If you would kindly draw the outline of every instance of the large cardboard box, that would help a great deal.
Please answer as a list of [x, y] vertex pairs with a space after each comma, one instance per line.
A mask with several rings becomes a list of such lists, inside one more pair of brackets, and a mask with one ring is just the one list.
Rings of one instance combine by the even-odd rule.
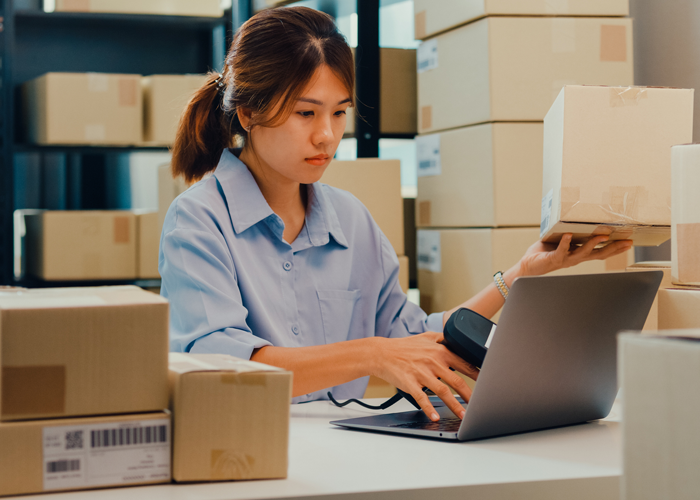
[[206, 82], [207, 75], [154, 75], [142, 78], [141, 82], [143, 91], [144, 123], [144, 142], [150, 145], [170, 145], [174, 142], [180, 117], [194, 93]]
[[660, 332], [666, 337], [631, 334], [621, 334], [618, 340], [618, 368], [622, 389], [621, 397], [624, 408], [624, 418], [622, 422], [623, 456], [623, 472], [621, 480], [621, 500], [689, 499], [696, 498], [700, 487], [700, 476], [697, 472], [697, 465], [700, 461], [700, 447], [698, 441], [697, 422], [700, 411], [700, 393], [697, 389], [697, 382], [700, 378], [700, 331], [696, 330]]
[[672, 202], [671, 227], [672, 241], [671, 245], [672, 257], [672, 272], [673, 282], [677, 284], [700, 286], [700, 144], [673, 146], [672, 151]]
[[353, 161], [332, 161], [326, 170], [321, 180], [325, 184], [348, 191], [358, 198], [367, 208], [372, 216], [391, 244], [398, 255], [404, 255], [403, 212], [403, 199], [401, 193], [401, 169], [399, 160], [360, 159]]
[[224, 15], [220, 0], [55, 0], [55, 12], [83, 12], [133, 14], [171, 15], [211, 17], [220, 17]]
[[159, 216], [158, 212], [144, 212], [142, 213], [136, 213], [137, 235], [138, 242], [137, 249], [137, 270], [136, 277], [140, 279], [160, 279], [158, 268], [160, 238], [162, 228], [159, 224]]
[[[648, 271], [658, 270], [663, 272], [663, 278], [659, 287], [659, 291], [672, 286], [671, 273], [671, 265], [670, 261], [662, 262], [650, 262], [639, 262], [627, 267], [627, 272]], [[659, 298], [657, 293], [643, 328], [644, 331], [655, 331], [659, 329], [658, 313], [659, 309]]]
[[658, 298], [658, 330], [685, 329], [700, 328], [700, 290], [696, 289], [668, 288], [659, 291]]
[[558, 242], [564, 232], [575, 232], [576, 240], [593, 234], [609, 234], [611, 239], [633, 238], [635, 245], [659, 245], [670, 238], [671, 210], [671, 146], [691, 141], [693, 124], [693, 90], [635, 87], [565, 86], [544, 120], [544, 163], [542, 196], [541, 235], [544, 241]]
[[159, 232], [161, 231], [164, 223], [165, 217], [170, 206], [175, 199], [189, 187], [182, 177], [173, 178], [170, 164], [164, 164], [159, 167], [158, 172], [158, 224]]
[[442, 0], [438, 1], [430, 0], [414, 0], [414, 12], [415, 18], [414, 27], [416, 39], [424, 39], [439, 33], [487, 16], [504, 15], [543, 16], [627, 16], [629, 12], [629, 0]]
[[541, 123], [494, 123], [472, 126], [416, 138], [418, 173], [416, 208], [416, 226], [421, 227], [471, 227], [536, 226], [540, 220], [542, 172], [542, 147], [543, 127]]
[[632, 20], [623, 18], [489, 17], [422, 42], [418, 50], [418, 130], [420, 134], [493, 121], [542, 121], [562, 87], [569, 84], [633, 85]]
[[[469, 299], [493, 282], [493, 274], [497, 271], [505, 271], [517, 263], [529, 247], [538, 240], [538, 228], [479, 228], [477, 229], [418, 229], [418, 287], [420, 291], [421, 307], [428, 313], [444, 311], [455, 307]], [[585, 274], [624, 270], [632, 256], [631, 250], [622, 260], [585, 262], [577, 266], [551, 273], [557, 275]]]
[[26, 231], [27, 273], [45, 280], [87, 280], [132, 279], [136, 277], [136, 219], [134, 213], [126, 211], [48, 211], [25, 216]]
[[25, 114], [27, 140], [32, 143], [47, 145], [57, 144], [118, 145], [135, 145], [142, 141], [142, 97], [140, 89], [140, 76], [131, 74], [79, 73], [47, 73], [22, 85]]
[[0, 496], [68, 490], [72, 490], [170, 482], [171, 440], [169, 413], [160, 412], [131, 415], [105, 416], [85, 418], [55, 419], [0, 423]]
[[174, 434], [173, 477], [176, 481], [198, 481], [283, 478], [287, 477], [290, 407], [292, 392], [292, 373], [282, 369], [225, 355], [170, 353], [171, 406], [173, 413]]
[[12, 420], [159, 411], [167, 407], [168, 304], [162, 297], [133, 286], [114, 287], [37, 289], [0, 293], [0, 349], [1, 353], [0, 420]]

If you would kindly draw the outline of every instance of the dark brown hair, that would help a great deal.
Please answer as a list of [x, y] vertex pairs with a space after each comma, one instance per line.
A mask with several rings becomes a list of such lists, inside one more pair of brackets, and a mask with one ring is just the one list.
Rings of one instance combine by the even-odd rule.
[[[284, 122], [291, 112], [293, 106], [320, 65], [327, 65], [346, 87], [354, 104], [354, 63], [351, 49], [329, 15], [309, 8], [296, 6], [265, 10], [252, 17], [236, 32], [226, 59], [221, 79], [218, 73], [210, 73], [206, 82], [193, 96], [180, 119], [176, 138], [173, 146], [172, 171], [175, 177], [182, 175], [188, 183], [201, 179], [205, 174], [215, 169], [224, 149], [232, 146], [237, 136], [246, 141], [250, 132], [243, 129], [238, 116], [238, 109], [244, 108], [253, 112], [249, 129], [254, 126], [272, 127]], [[277, 113], [270, 114], [279, 102]]]

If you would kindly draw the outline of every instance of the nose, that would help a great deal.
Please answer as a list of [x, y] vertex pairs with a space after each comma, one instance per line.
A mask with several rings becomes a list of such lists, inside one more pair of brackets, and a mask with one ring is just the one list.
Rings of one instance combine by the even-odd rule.
[[333, 133], [331, 121], [331, 116], [321, 115], [316, 121], [312, 136], [312, 140], [313, 144], [318, 145], [326, 143], [332, 140], [333, 136]]

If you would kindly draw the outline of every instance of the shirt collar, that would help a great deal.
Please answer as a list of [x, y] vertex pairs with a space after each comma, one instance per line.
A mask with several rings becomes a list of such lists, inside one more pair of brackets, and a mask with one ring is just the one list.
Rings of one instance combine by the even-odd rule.
[[[267, 219], [270, 223], [271, 228], [281, 228], [281, 219], [274, 213], [262, 194], [253, 176], [243, 162], [229, 149], [225, 149], [214, 174], [222, 190], [226, 200], [235, 232], [239, 234], [262, 221]], [[346, 239], [341, 229], [336, 211], [327, 196], [321, 183], [317, 182], [307, 186], [308, 199], [305, 223], [311, 245], [316, 246], [327, 245], [331, 234], [335, 241], [342, 246], [348, 247]], [[273, 231], [278, 234], [281, 239], [281, 231]]]

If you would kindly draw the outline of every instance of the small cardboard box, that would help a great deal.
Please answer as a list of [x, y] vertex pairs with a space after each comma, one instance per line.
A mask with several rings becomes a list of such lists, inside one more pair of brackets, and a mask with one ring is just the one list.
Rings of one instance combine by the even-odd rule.
[[171, 438], [169, 413], [160, 412], [143, 414], [25, 421], [0, 423], [0, 496], [68, 490], [74, 490], [170, 482]]
[[136, 277], [136, 219], [134, 213], [127, 211], [48, 211], [25, 216], [26, 231], [27, 273], [45, 280], [87, 280], [132, 279]]
[[225, 355], [170, 353], [170, 381], [174, 431], [173, 478], [177, 481], [198, 481], [283, 478], [287, 477], [290, 407], [292, 392], [292, 373], [282, 369]]
[[575, 84], [633, 85], [632, 20], [623, 18], [501, 17], [489, 17], [437, 36], [422, 43], [417, 50], [418, 70], [418, 132], [422, 134], [493, 121], [542, 121], [563, 85]]
[[172, 15], [210, 17], [220, 17], [224, 15], [220, 0], [96, 0], [55, 0], [55, 12], [83, 12], [133, 14]]
[[[649, 271], [658, 270], [663, 272], [663, 278], [660, 285], [659, 290], [662, 290], [671, 286], [672, 285], [671, 274], [671, 262], [653, 262], [639, 262], [627, 267], [627, 272], [644, 271]], [[658, 310], [659, 312], [659, 298], [657, 294], [652, 305], [643, 329], [645, 331], [655, 331], [659, 329]]]
[[159, 250], [161, 231], [158, 212], [144, 212], [142, 213], [136, 213], [137, 237], [138, 241], [137, 250], [137, 272], [136, 277], [140, 279], [161, 279], [158, 270]]
[[611, 239], [633, 238], [635, 245], [659, 245], [670, 238], [671, 210], [671, 146], [691, 141], [693, 125], [693, 90], [637, 87], [565, 86], [544, 120], [544, 160], [541, 225], [542, 241], [557, 242], [565, 232], [575, 232], [575, 240], [595, 234], [609, 234]]
[[629, 15], [629, 0], [442, 0], [438, 1], [430, 0], [414, 0], [414, 14], [415, 18], [414, 27], [416, 39], [424, 39], [439, 33], [482, 18], [488, 16], [518, 15], [523, 16], [596, 16], [600, 17], [625, 16]]
[[206, 75], [194, 75], [154, 75], [142, 78], [141, 82], [142, 86], [144, 103], [144, 142], [150, 145], [170, 145], [174, 142], [180, 117], [194, 93], [206, 82]]
[[[445, 311], [455, 307], [469, 299], [493, 282], [493, 274], [497, 271], [505, 271], [517, 263], [529, 247], [538, 240], [538, 228], [479, 228], [477, 229], [418, 229], [418, 287], [420, 291], [421, 307], [428, 313]], [[625, 270], [632, 255], [631, 251], [621, 259], [588, 261], [572, 268], [561, 270], [551, 274], [560, 275], [601, 273], [609, 271]]]
[[672, 147], [672, 195], [671, 226], [672, 242], [671, 246], [672, 254], [672, 275], [674, 284], [700, 286], [700, 143], [691, 145], [680, 145]]
[[541, 123], [494, 123], [472, 126], [416, 138], [418, 174], [416, 208], [416, 226], [421, 227], [473, 227], [536, 226], [540, 220], [542, 173], [542, 147], [543, 127]]
[[621, 480], [621, 500], [695, 499], [700, 488], [700, 476], [697, 472], [697, 466], [700, 461], [700, 449], [697, 430], [700, 411], [700, 393], [697, 389], [697, 382], [700, 378], [700, 330], [682, 330], [662, 332], [655, 336], [626, 333], [618, 337], [618, 368], [622, 391], [621, 396], [624, 409], [624, 418], [622, 422], [623, 456], [623, 472]]
[[658, 298], [658, 330], [685, 329], [700, 328], [700, 290], [696, 289], [668, 288], [659, 291]]
[[22, 86], [28, 142], [45, 145], [61, 144], [70, 145], [78, 144], [97, 145], [135, 145], [142, 141], [142, 97], [140, 89], [140, 75], [92, 73], [48, 73], [26, 83]]
[[403, 213], [403, 199], [401, 193], [401, 169], [399, 160], [360, 159], [353, 161], [332, 161], [321, 178], [321, 182], [340, 189], [346, 190], [358, 198], [366, 207], [399, 256], [404, 254]]
[[167, 408], [168, 302], [163, 298], [134, 286], [37, 289], [0, 293], [0, 349], [2, 353], [2, 367], [0, 391], [0, 420], [12, 420], [157, 411]]

